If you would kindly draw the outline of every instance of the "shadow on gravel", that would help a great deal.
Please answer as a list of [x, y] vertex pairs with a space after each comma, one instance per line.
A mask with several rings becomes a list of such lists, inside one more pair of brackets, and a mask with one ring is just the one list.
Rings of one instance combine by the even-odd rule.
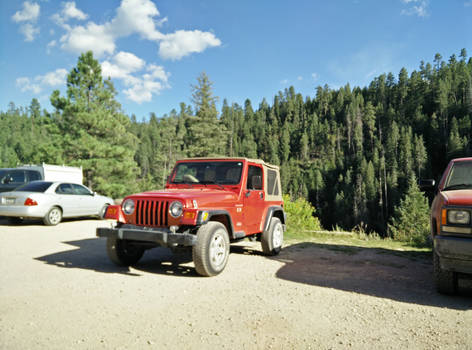
[[193, 266], [185, 266], [186, 263], [192, 262], [192, 258], [191, 253], [185, 252], [172, 253], [168, 248], [157, 248], [146, 251], [143, 257], [136, 265], [131, 268], [125, 267], [120, 267], [111, 262], [108, 257], [106, 251], [106, 241], [101, 239], [85, 239], [82, 240], [62, 242], [64, 243], [79, 248], [74, 250], [68, 250], [35, 258], [35, 260], [41, 261], [51, 265], [63, 268], [74, 268], [90, 270], [105, 273], [116, 273], [125, 274], [131, 276], [140, 276], [136, 271], [167, 275], [193, 277], [198, 276]]
[[463, 310], [472, 309], [472, 280], [459, 280], [459, 295], [454, 297], [444, 296], [436, 292], [432, 278], [432, 263], [431, 253], [419, 252], [403, 252], [385, 249], [356, 247], [348, 246], [307, 242], [292, 245], [285, 248], [274, 259], [286, 264], [275, 273], [277, 277], [285, 280], [317, 286], [331, 288], [409, 303]]

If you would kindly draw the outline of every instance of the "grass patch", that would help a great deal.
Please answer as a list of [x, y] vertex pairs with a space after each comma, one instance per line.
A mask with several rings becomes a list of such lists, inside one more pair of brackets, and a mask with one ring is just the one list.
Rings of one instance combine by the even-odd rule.
[[420, 248], [409, 245], [404, 242], [395, 241], [389, 238], [382, 238], [375, 234], [366, 234], [362, 232], [326, 231], [298, 231], [288, 228], [285, 237], [286, 244], [298, 244], [303, 242], [321, 244], [327, 249], [351, 255], [355, 255], [364, 248], [377, 249], [376, 254], [389, 254], [404, 257], [415, 260], [429, 259], [431, 252], [431, 247], [426, 247]]

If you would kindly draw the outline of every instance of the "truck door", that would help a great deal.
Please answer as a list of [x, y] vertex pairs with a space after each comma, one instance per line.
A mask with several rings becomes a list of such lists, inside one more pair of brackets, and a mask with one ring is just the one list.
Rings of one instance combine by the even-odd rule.
[[248, 169], [248, 173], [245, 192], [244, 190], [244, 201], [243, 214], [246, 234], [256, 233], [260, 232], [261, 223], [264, 207], [263, 172], [262, 166], [257, 164], [249, 164]]

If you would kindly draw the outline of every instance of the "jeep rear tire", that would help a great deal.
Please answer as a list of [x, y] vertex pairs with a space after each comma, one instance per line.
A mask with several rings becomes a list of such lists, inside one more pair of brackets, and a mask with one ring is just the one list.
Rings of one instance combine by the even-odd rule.
[[439, 293], [453, 295], [457, 293], [458, 282], [457, 273], [452, 271], [443, 270], [440, 265], [440, 259], [437, 253], [433, 250], [434, 279], [436, 288]]
[[140, 260], [144, 253], [144, 248], [139, 247], [131, 243], [127, 240], [122, 240], [115, 237], [107, 237], [107, 253], [109, 257], [112, 262], [119, 266], [130, 266], [136, 264]]
[[208, 223], [200, 227], [197, 232], [197, 243], [193, 246], [192, 253], [196, 271], [200, 275], [209, 277], [217, 275], [222, 272], [226, 265], [229, 257], [230, 245], [228, 234], [225, 226], [218, 222], [208, 222]]
[[282, 246], [283, 240], [283, 227], [280, 219], [276, 217], [272, 217], [269, 226], [268, 230], [263, 232], [261, 237], [261, 241], [262, 249], [263, 253], [267, 255], [277, 255], [280, 251]]

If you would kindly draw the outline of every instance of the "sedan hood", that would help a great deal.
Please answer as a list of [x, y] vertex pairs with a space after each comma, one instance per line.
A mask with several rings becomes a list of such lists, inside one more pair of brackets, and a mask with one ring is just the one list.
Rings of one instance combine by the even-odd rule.
[[455, 190], [445, 191], [441, 192], [445, 200], [445, 203], [448, 205], [468, 206], [472, 206], [472, 189], [465, 189], [461, 190]]

